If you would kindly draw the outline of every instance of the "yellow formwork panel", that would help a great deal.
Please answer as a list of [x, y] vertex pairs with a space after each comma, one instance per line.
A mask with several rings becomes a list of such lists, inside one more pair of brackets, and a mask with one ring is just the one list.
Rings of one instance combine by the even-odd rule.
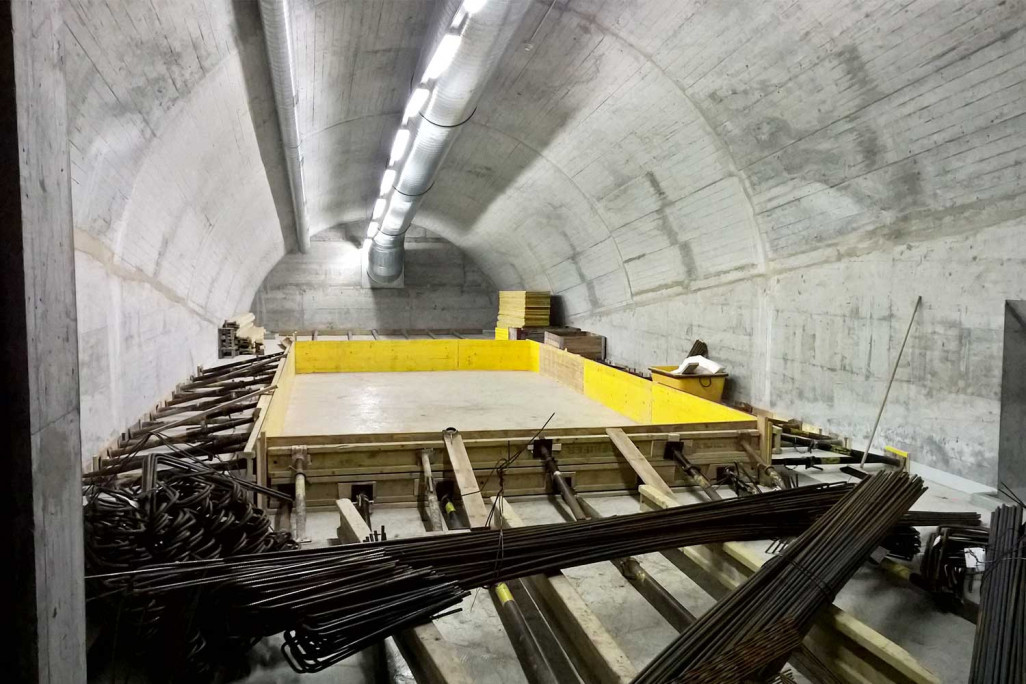
[[658, 424], [681, 423], [731, 422], [751, 422], [755, 420], [754, 416], [676, 389], [655, 383], [650, 383], [652, 392], [651, 411], [651, 422]]
[[[463, 370], [494, 371], [540, 371], [541, 344], [527, 340], [380, 340], [376, 341], [299, 341], [294, 344], [295, 373], [344, 372], [452, 371]], [[751, 422], [754, 417], [719, 404], [650, 381], [593, 361], [572, 355], [583, 365], [583, 394], [638, 423], [668, 424], [672, 423]]]
[[296, 373], [351, 372], [453, 371], [460, 370], [489, 370], [538, 371], [538, 350], [534, 342], [525, 341], [467, 340], [380, 340], [376, 341], [301, 341], [296, 343]]
[[323, 372], [387, 372], [410, 371], [457, 371], [458, 349], [458, 340], [381, 340], [377, 341], [297, 341], [296, 372], [301, 374]]
[[584, 360], [584, 394], [638, 423], [652, 423], [652, 385], [650, 381], [592, 361]]
[[496, 327], [494, 330], [494, 340], [508, 340], [509, 338], [508, 328], [500, 327]]
[[529, 341], [489, 340], [458, 340], [458, 370], [519, 371], [538, 371], [538, 352], [536, 346]]

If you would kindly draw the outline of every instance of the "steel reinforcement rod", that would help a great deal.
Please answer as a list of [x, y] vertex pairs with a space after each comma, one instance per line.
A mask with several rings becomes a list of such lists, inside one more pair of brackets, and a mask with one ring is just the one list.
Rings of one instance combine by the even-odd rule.
[[[724, 672], [731, 672], [729, 681], [766, 680], [778, 672], [811, 626], [819, 610], [830, 602], [886, 534], [925, 491], [921, 479], [900, 473], [880, 473], [863, 481], [802, 534], [684, 632], [638, 674], [634, 684], [724, 682]], [[792, 631], [783, 638], [767, 638], [783, 627]]]
[[675, 461], [682, 471], [694, 481], [702, 490], [710, 500], [721, 500], [722, 498], [698, 467], [691, 463], [685, 456], [683, 452], [683, 444], [679, 442], [678, 443], [668, 442], [666, 446], [666, 454], [671, 460]]
[[[552, 666], [541, 647], [511, 589], [511, 584], [522, 596], [527, 592], [520, 579], [509, 579], [508, 581], [498, 582], [488, 587], [501, 622], [526, 677], [531, 684], [560, 684]], [[445, 505], [449, 518], [448, 526], [450, 530], [461, 529], [462, 525], [451, 501]]]
[[848, 484], [805, 487], [730, 500], [597, 520], [496, 530], [476, 529], [461, 534], [408, 538], [209, 561], [196, 560], [86, 578], [89, 596], [123, 593], [136, 598], [161, 597], [170, 610], [199, 611], [180, 618], [210, 644], [205, 654], [218, 654], [226, 638], [234, 643], [282, 632], [285, 654], [292, 667], [301, 673], [320, 670], [403, 628], [415, 626], [459, 603], [472, 589], [550, 571], [674, 547], [738, 540], [771, 539], [798, 535], [852, 489]]
[[[695, 616], [688, 610], [632, 556], [625, 556], [611, 561], [631, 586], [669, 623], [680, 632], [695, 621]], [[537, 440], [534, 445], [535, 458], [542, 458], [552, 479], [575, 520], [601, 519], [603, 517], [589, 504], [578, 496], [571, 484], [566, 481], [551, 450], [551, 443], [547, 440]]]
[[1026, 526], [1023, 521], [1024, 513], [1022, 506], [1001, 506], [992, 515], [986, 555], [986, 561], [970, 676], [970, 684], [1020, 684], [1026, 681]]
[[[318, 671], [397, 631], [423, 623], [431, 617], [456, 606], [473, 589], [550, 571], [665, 549], [698, 544], [797, 537], [852, 490], [851, 484], [806, 486], [741, 498], [683, 506], [652, 512], [567, 523], [494, 530], [479, 528], [461, 534], [420, 537], [210, 560], [186, 561], [86, 577], [88, 598], [124, 594], [131, 597], [160, 599], [171, 615], [179, 611], [182, 629], [190, 629], [211, 646], [203, 651], [208, 657], [259, 637], [283, 633], [285, 655], [296, 671]], [[849, 516], [829, 529], [838, 542], [865, 534], [863, 519]], [[889, 508], [880, 505], [878, 513], [886, 520]]]

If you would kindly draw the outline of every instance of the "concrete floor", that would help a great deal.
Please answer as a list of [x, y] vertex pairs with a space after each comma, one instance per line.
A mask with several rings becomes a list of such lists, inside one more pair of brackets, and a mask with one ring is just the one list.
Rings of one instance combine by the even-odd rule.
[[438, 431], [451, 426], [463, 431], [497, 429], [538, 429], [554, 414], [549, 427], [621, 426], [635, 424], [630, 419], [575, 391], [537, 373], [517, 371], [439, 371], [433, 372], [358, 373], [322, 373], [297, 375], [285, 420], [284, 435], [297, 435]]
[[[873, 566], [865, 565], [838, 595], [835, 603], [903, 647], [945, 682], [967, 682], [975, 626], [959, 617], [938, 611], [929, 596]], [[563, 571], [636, 667], [641, 668], [674, 638], [676, 632], [645, 600], [626, 583], [611, 563], [598, 563]], [[501, 684], [526, 682], [487, 593], [479, 591], [465, 601], [462, 612], [438, 620], [438, 627], [447, 640], [451, 642], [474, 680], [483, 684]], [[697, 616], [713, 605], [713, 599], [659, 554], [638, 556], [645, 568]], [[914, 508], [925, 510], [978, 510], [988, 522], [989, 510], [973, 504], [969, 495], [929, 482], [929, 489]], [[424, 534], [423, 525], [416, 508], [377, 508], [372, 517], [375, 526], [386, 525], [390, 538]], [[526, 497], [512, 500], [517, 512], [528, 524], [555, 523], [565, 519], [560, 503], [548, 497]], [[362, 654], [316, 675], [302, 677], [303, 682], [371, 682], [368, 657]], [[297, 681], [285, 663], [265, 644], [254, 661], [263, 660], [247, 683]], [[637, 513], [640, 505], [635, 495], [589, 495], [588, 500], [603, 516]], [[307, 529], [315, 544], [327, 544], [334, 539], [338, 518], [334, 511], [311, 511]], [[847, 476], [830, 471], [808, 477], [806, 481], [844, 481]], [[698, 492], [682, 489], [676, 493], [682, 503], [704, 500]], [[749, 542], [748, 546], [763, 555], [769, 542]]]

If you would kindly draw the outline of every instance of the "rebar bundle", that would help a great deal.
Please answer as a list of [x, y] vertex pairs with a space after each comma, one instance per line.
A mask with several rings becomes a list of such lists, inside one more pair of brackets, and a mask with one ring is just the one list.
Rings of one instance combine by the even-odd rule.
[[[766, 680], [778, 672], [795, 646], [786, 634], [774, 632], [781, 625], [792, 625], [799, 638], [807, 632], [820, 608], [831, 601], [868, 555], [925, 490], [920, 479], [896, 472], [878, 474], [866, 479], [743, 584], [718, 603], [665, 649], [634, 680], [636, 684], [703, 681], [715, 663], [718, 673], [733, 664], [744, 675], [728, 681]], [[755, 638], [773, 632], [777, 638]]]
[[969, 684], [1023, 684], [1026, 680], [1026, 527], [1023, 523], [1023, 508], [1019, 506], [1002, 506], [992, 513], [979, 613]]
[[255, 411], [260, 394], [268, 389], [281, 361], [281, 354], [271, 354], [253, 359], [204, 369], [177, 386], [172, 395], [122, 434], [116, 445], [106, 450], [102, 458], [105, 469], [113, 466], [125, 469], [134, 467], [128, 463], [148, 453], [205, 459], [214, 464], [244, 449], [257, 418]]
[[[140, 476], [118, 483], [117, 477], [93, 478], [84, 487], [84, 528], [86, 573], [96, 575], [124, 571], [157, 563], [223, 558], [296, 548], [289, 534], [272, 532], [267, 516], [251, 504], [249, 491], [254, 486], [193, 463], [166, 456], [149, 455]], [[98, 581], [90, 588], [89, 617], [98, 624], [117, 625], [110, 635], [116, 646], [140, 656], [159, 670], [182, 663], [191, 676], [205, 676], [208, 644], [202, 633], [190, 625], [190, 607], [176, 602], [172, 596], [145, 596], [121, 593], [122, 584]], [[245, 633], [240, 640], [230, 636], [216, 645], [220, 648], [228, 646], [236, 652], [245, 652], [253, 643]]]
[[[954, 512], [910, 511], [902, 517], [901, 524], [892, 529], [888, 535], [881, 541], [881, 546], [888, 550], [889, 555], [910, 561], [921, 552], [922, 544], [918, 527], [941, 527], [938, 533], [931, 534], [928, 539], [927, 550], [924, 554], [923, 564], [928, 565], [934, 559], [930, 555], [934, 549], [934, 542], [940, 536], [946, 539], [950, 531], [962, 530], [971, 537], [982, 535], [986, 539], [986, 531], [978, 527], [981, 523], [981, 515], [975, 512]], [[965, 578], [965, 564], [963, 556], [961, 565], [963, 572], [957, 584], [960, 588]], [[928, 574], [921, 570], [922, 575]]]
[[[284, 653], [296, 671], [316, 672], [403, 628], [420, 623], [458, 603], [471, 589], [533, 574], [679, 546], [793, 536], [799, 534], [851, 490], [850, 484], [813, 486], [639, 514], [563, 524], [531, 526], [504, 530], [479, 530], [437, 537], [420, 537], [241, 557], [155, 565], [136, 571], [112, 573], [86, 578], [89, 596], [119, 588], [121, 594], [139, 602], [153, 601], [190, 607], [189, 624], [206, 644], [243, 643], [276, 633], [285, 633]], [[193, 660], [215, 657], [216, 648], [199, 652]]]
[[976, 563], [967, 564], [967, 554], [971, 558], [987, 546], [989, 534], [987, 528], [974, 526], [954, 526], [944, 525], [928, 536], [921, 560], [918, 573], [912, 576], [913, 582], [930, 592], [944, 608], [952, 609], [963, 603], [967, 588], [971, 588], [971, 581], [975, 572]]
[[[920, 534], [916, 527], [942, 527], [942, 531], [953, 529], [952, 526], [957, 525], [962, 529], [970, 530], [981, 523], [980, 513], [971, 512], [948, 512], [910, 511], [903, 516], [900, 524], [893, 528], [879, 544], [888, 551], [889, 555], [909, 561], [919, 554], [922, 546]], [[937, 535], [931, 534], [928, 545], [928, 552], [933, 541]], [[926, 554], [924, 554], [924, 565], [927, 561]], [[964, 558], [962, 565], [964, 569]]]

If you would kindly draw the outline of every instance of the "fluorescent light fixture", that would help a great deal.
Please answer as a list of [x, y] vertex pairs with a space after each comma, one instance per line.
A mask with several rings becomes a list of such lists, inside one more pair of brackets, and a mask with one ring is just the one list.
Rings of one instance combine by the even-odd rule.
[[375, 221], [369, 224], [367, 234], [367, 238], [374, 238], [379, 231], [381, 225]]
[[383, 214], [386, 208], [386, 200], [383, 198], [378, 198], [375, 203], [372, 214], [372, 218], [376, 219], [380, 218]]
[[404, 214], [398, 214], [390, 210], [383, 220], [383, 227], [393, 231], [398, 230], [402, 224]]
[[439, 77], [449, 66], [452, 63], [461, 41], [461, 36], [457, 34], [447, 33], [440, 41], [425, 71], [423, 81], [433, 80]]
[[403, 119], [404, 123], [413, 117], [417, 116], [421, 111], [429, 96], [429, 89], [421, 87], [414, 90], [412, 94], [405, 110]]
[[381, 183], [380, 192], [379, 194], [384, 195], [391, 191], [395, 183], [397, 173], [395, 169], [389, 168], [384, 172]]
[[464, 0], [462, 8], [468, 15], [473, 15], [482, 9], [487, 0]]
[[402, 158], [406, 151], [410, 140], [410, 131], [404, 128], [400, 128], [395, 136], [390, 157], [390, 164], [393, 164]]

